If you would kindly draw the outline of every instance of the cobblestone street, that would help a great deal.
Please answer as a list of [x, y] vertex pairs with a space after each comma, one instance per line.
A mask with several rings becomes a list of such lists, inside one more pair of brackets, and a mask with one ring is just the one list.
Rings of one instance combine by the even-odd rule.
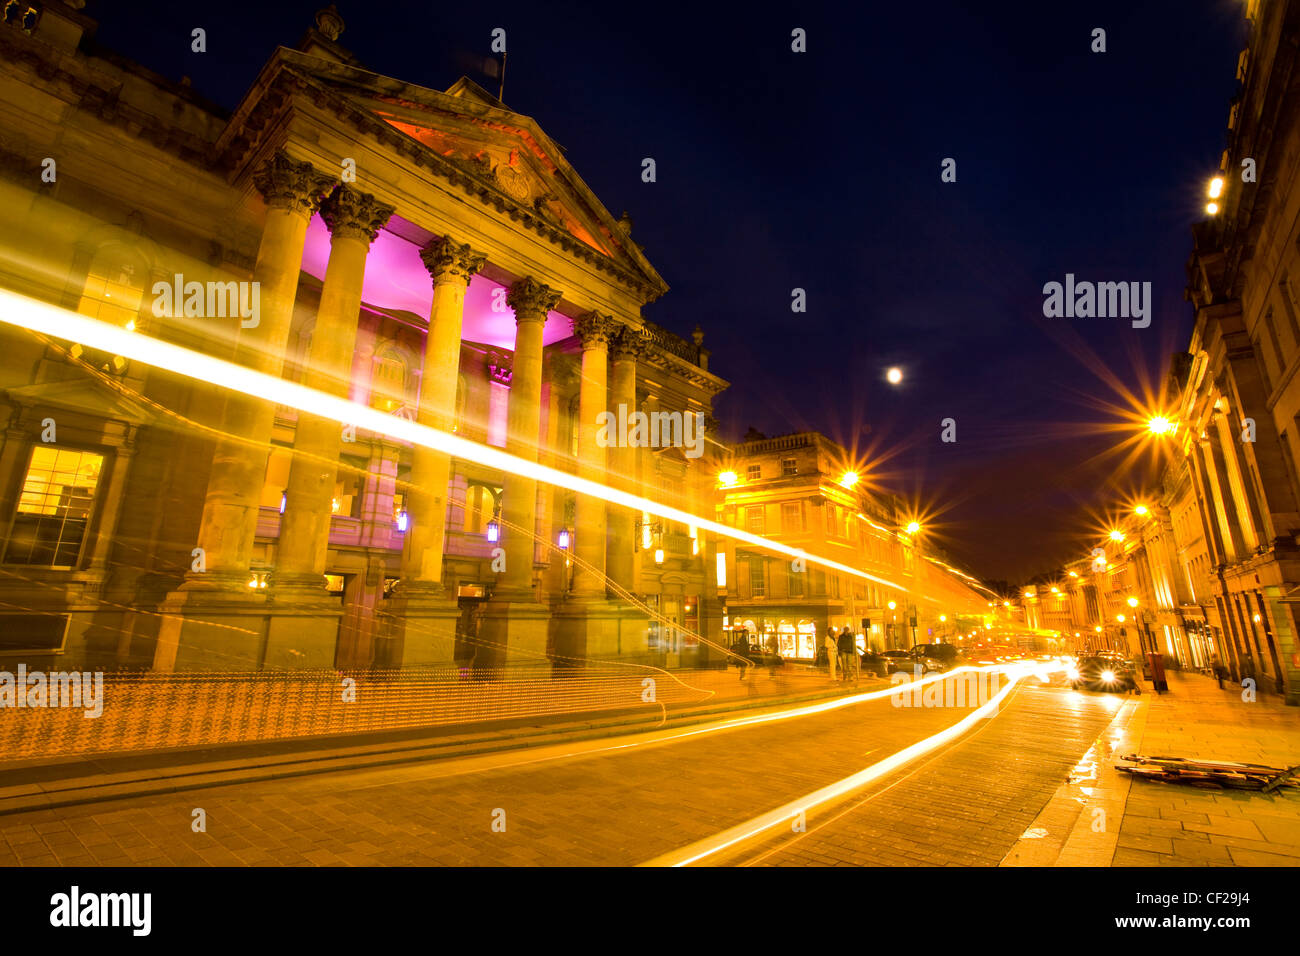
[[[881, 699], [810, 716], [702, 735], [664, 734], [612, 739], [604, 751], [577, 755], [570, 746], [210, 789], [0, 817], [0, 865], [148, 865], [635, 864], [703, 838], [834, 782], [956, 722], [965, 710], [898, 708]], [[1080, 705], [1062, 708], [1063, 690], [1021, 687], [998, 716], [938, 754], [883, 782], [884, 792], [849, 832], [835, 827], [833, 838], [817, 831], [767, 862], [814, 863], [996, 863], [1111, 717], [1113, 698], [1079, 696]], [[206, 813], [207, 833], [190, 829], [196, 807]]]

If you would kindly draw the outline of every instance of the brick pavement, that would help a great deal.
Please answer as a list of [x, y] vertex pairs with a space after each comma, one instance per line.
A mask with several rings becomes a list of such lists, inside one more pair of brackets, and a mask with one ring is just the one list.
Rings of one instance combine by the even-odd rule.
[[[1128, 795], [1113, 866], [1300, 866], [1300, 790], [1290, 789], [1267, 794], [1239, 791], [1209, 791], [1186, 786], [1134, 780]], [[1242, 689], [1227, 682], [1221, 691], [1213, 679], [1198, 675], [1171, 674], [1169, 695], [1147, 695], [1146, 723], [1136, 749], [1143, 754], [1288, 766], [1300, 763], [1300, 708], [1286, 706], [1277, 695], [1261, 695], [1253, 702], [1242, 701]]]

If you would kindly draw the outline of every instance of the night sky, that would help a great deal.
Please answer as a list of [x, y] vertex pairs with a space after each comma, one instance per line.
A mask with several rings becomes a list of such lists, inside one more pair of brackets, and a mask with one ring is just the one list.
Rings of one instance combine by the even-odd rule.
[[[488, 54], [492, 28], [507, 30], [506, 105], [539, 121], [612, 214], [631, 213], [635, 238], [672, 289], [645, 316], [685, 336], [700, 323], [715, 371], [732, 383], [715, 408], [725, 439], [737, 439], [751, 426], [771, 435], [813, 428], [857, 450], [869, 480], [901, 493], [921, 511], [936, 541], [977, 575], [1015, 581], [1086, 554], [1104, 516], [1151, 485], [1152, 466], [1122, 469], [1121, 432], [1097, 432], [1137, 411], [1127, 396], [1160, 387], [1170, 354], [1186, 348], [1193, 318], [1183, 296], [1191, 224], [1203, 215], [1204, 188], [1222, 153], [1237, 56], [1247, 36], [1241, 0], [1003, 4], [983, 2], [868, 3], [833, 11], [807, 4], [740, 5], [718, 12], [699, 4], [409, 3], [343, 1], [344, 44], [371, 70], [440, 90], [457, 80], [465, 53]], [[276, 45], [295, 46], [322, 3], [247, 5], [111, 4], [90, 0], [100, 42], [171, 78], [190, 76], [197, 92], [233, 109]], [[1135, 330], [1125, 318], [1044, 319], [1042, 286], [1071, 272], [1082, 281], [1151, 281], [1155, 303], [1151, 327]], [[207, 53], [190, 52], [190, 30], [207, 30]], [[957, 443], [940, 442], [940, 421], [956, 419]], [[642, 158], [656, 159], [657, 183], [641, 182]], [[957, 183], [940, 182], [940, 163], [957, 160]], [[807, 53], [791, 52], [793, 28], [807, 30]], [[807, 313], [790, 311], [794, 287], [806, 289]], [[1107, 53], [1090, 52], [1095, 27], [1105, 28]], [[901, 388], [883, 381], [891, 364], [906, 372]]]

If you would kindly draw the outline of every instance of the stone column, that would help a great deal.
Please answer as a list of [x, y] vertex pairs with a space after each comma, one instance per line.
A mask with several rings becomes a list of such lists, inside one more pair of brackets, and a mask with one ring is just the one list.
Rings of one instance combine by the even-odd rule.
[[[561, 293], [530, 278], [523, 278], [509, 289], [507, 302], [515, 311], [517, 326], [512, 379], [507, 416], [507, 452], [535, 463], [539, 457], [540, 415], [544, 326], [548, 312], [558, 304]], [[503, 524], [501, 535], [507, 564], [496, 592], [515, 600], [536, 601], [533, 585], [534, 538], [536, 519], [536, 481], [520, 475], [507, 475], [503, 484], [502, 514]]]
[[[578, 432], [578, 477], [602, 484], [606, 481], [606, 447], [601, 444], [599, 419], [607, 410], [607, 350], [609, 339], [616, 327], [612, 318], [593, 312], [574, 320], [573, 326], [582, 346]], [[572, 595], [577, 600], [603, 600], [605, 592], [606, 530], [606, 504], [601, 498], [580, 494], [576, 498], [575, 529], [575, 567]], [[617, 429], [605, 428], [603, 437], [621, 439], [609, 434]]]
[[[629, 419], [637, 410], [636, 385], [637, 361], [644, 356], [647, 348], [644, 334], [639, 330], [624, 326], [612, 338], [610, 344], [610, 374], [609, 409], [616, 419]], [[606, 567], [611, 584], [623, 592], [635, 592], [634, 554], [636, 522], [639, 514], [630, 509], [612, 505], [607, 508], [607, 546]], [[637, 470], [637, 449], [619, 444], [609, 449], [608, 458], [610, 481], [613, 486], [631, 493], [639, 493], [635, 478]]]
[[[537, 481], [517, 473], [503, 477], [501, 545], [492, 561], [504, 558], [505, 566], [484, 612], [479, 632], [481, 644], [475, 668], [490, 668], [506, 663], [524, 666], [548, 664], [547, 649], [549, 610], [539, 602], [533, 583], [537, 499]], [[510, 287], [506, 301], [515, 312], [517, 325], [512, 378], [507, 415], [507, 451], [531, 462], [539, 459], [540, 418], [544, 329], [547, 313], [559, 303], [561, 293], [533, 279], [524, 277]]]
[[[234, 658], [257, 657], [261, 625], [245, 619], [236, 622], [224, 615], [209, 623], [197, 619], [197, 608], [223, 605], [228, 613], [265, 604], [265, 591], [248, 589], [261, 492], [265, 476], [275, 413], [274, 403], [231, 392], [226, 396], [220, 427], [224, 437], [217, 441], [196, 546], [202, 549], [205, 570], [189, 572], [178, 590], [167, 597], [155, 647], [154, 668], [165, 672], [188, 664], [192, 654], [182, 653], [181, 644], [220, 645], [221, 654]], [[308, 223], [334, 181], [305, 162], [294, 162], [282, 151], [275, 154], [252, 178], [268, 207], [252, 278], [260, 294], [258, 324], [240, 328], [233, 361], [267, 375], [280, 376], [294, 310]], [[195, 647], [198, 657], [204, 657], [204, 647]]]
[[[322, 205], [321, 214], [331, 232], [331, 248], [302, 383], [305, 387], [338, 396], [347, 396], [354, 350], [367, 255], [372, 242], [395, 210], [350, 186], [342, 185]], [[300, 411], [272, 582], [272, 600], [279, 605], [324, 599], [324, 575], [342, 426], [339, 422]], [[273, 617], [269, 645], [276, 645], [277, 622], [284, 627], [283, 639], [293, 642], [294, 657], [311, 656], [316, 664], [331, 665], [337, 629], [335, 608], [322, 615], [318, 612], [310, 621], [326, 619], [326, 626], [309, 638], [306, 624]], [[268, 662], [273, 656], [273, 647], [268, 646]], [[327, 634], [332, 623], [336, 634]]]
[[[469, 280], [483, 267], [485, 256], [445, 236], [424, 247], [421, 256], [433, 280], [433, 300], [420, 381], [418, 423], [450, 434], [454, 425], [456, 392], [459, 370], [464, 299]], [[403, 558], [400, 590], [441, 593], [447, 490], [451, 464], [449, 455], [417, 445], [412, 451], [411, 486], [408, 493], [410, 522]]]
[[[206, 572], [189, 574], [182, 590], [228, 589], [246, 598], [260, 499], [265, 475], [275, 411], [273, 403], [231, 392], [227, 397], [221, 428], [226, 437], [217, 442], [197, 544], [205, 551]], [[297, 163], [278, 152], [253, 178], [268, 207], [252, 281], [259, 285], [260, 312], [258, 325], [240, 329], [234, 362], [271, 376], [280, 376], [295, 303], [308, 224], [333, 181], [327, 176], [317, 173], [308, 162]]]
[[[387, 665], [448, 662], [453, 659], [457, 616], [456, 596], [445, 592], [442, 582], [451, 458], [444, 453], [418, 445], [412, 448], [412, 469], [406, 497], [409, 520], [401, 563], [401, 578], [385, 612], [384, 644], [376, 658]], [[433, 281], [433, 295], [422, 366], [418, 404], [418, 423], [450, 433], [454, 428], [465, 293], [471, 278], [483, 267], [485, 256], [445, 235], [427, 245], [420, 253]]]

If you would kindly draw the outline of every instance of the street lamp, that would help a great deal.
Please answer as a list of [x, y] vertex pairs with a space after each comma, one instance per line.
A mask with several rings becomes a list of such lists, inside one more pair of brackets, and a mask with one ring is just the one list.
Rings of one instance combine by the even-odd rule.
[[841, 486], [847, 489], [851, 489], [859, 482], [859, 475], [853, 471], [846, 471], [841, 477], [839, 482]]
[[1139, 602], [1137, 598], [1132, 596], [1127, 599], [1127, 603], [1129, 607], [1134, 608], [1138, 606]]
[[734, 487], [738, 482], [738, 474], [734, 471], [728, 470], [720, 473], [718, 477], [719, 485], [724, 488]]
[[1138, 504], [1133, 511], [1139, 516], [1144, 517], [1149, 514], [1149, 510], [1147, 506], [1143, 504]]
[[1124, 533], [1118, 529], [1112, 529], [1109, 533], [1110, 540], [1117, 542], [1121, 542], [1126, 539]]
[[909, 522], [905, 530], [910, 535], [917, 535], [921, 530], [921, 525], [916, 521], [914, 520]]

